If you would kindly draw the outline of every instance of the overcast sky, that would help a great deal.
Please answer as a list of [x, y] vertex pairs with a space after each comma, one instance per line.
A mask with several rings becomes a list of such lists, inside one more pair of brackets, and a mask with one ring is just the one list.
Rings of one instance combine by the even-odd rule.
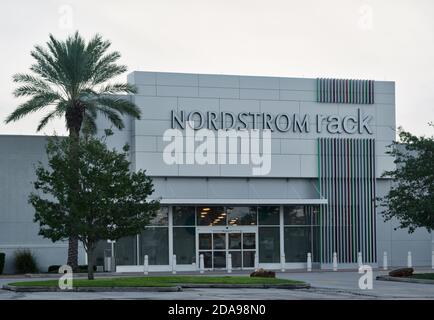
[[[122, 52], [121, 62], [127, 65], [130, 70], [279, 76], [292, 77], [325, 77], [391, 80], [396, 82], [397, 125], [417, 134], [433, 135], [434, 130], [426, 124], [434, 119], [434, 0], [300, 0], [178, 0], [105, 1], [87, 0], [62, 1], [48, 0], [1, 0], [0, 5], [0, 37], [2, 45], [0, 52], [0, 134], [36, 134], [37, 123], [44, 113], [37, 113], [16, 123], [5, 125], [3, 120], [21, 102], [11, 96], [14, 88], [11, 78], [14, 73], [27, 71], [33, 61], [29, 54], [34, 44], [45, 44], [50, 33], [63, 38], [78, 29], [87, 39], [97, 32], [113, 42], [112, 49]], [[43, 133], [65, 134], [64, 121], [51, 122]]]

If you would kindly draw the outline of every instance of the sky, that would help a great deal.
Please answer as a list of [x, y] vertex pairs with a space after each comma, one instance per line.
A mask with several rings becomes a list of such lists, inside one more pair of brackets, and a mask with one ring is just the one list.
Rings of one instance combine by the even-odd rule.
[[[103, 0], [82, 0], [66, 1], [44, 0], [1, 0], [0, 5], [0, 36], [2, 47], [0, 54], [0, 134], [66, 134], [64, 120], [53, 121], [42, 132], [36, 133], [37, 122], [46, 112], [35, 113], [17, 122], [5, 125], [4, 120], [23, 100], [14, 98], [12, 92], [15, 87], [12, 78], [13, 73], [26, 72], [33, 62], [30, 53], [34, 45], [47, 43], [49, 33], [63, 39], [77, 29], [87, 40], [97, 32], [112, 42], [112, 49], [122, 52], [120, 63], [127, 65], [128, 70], [199, 73], [252, 75], [313, 78], [322, 77], [366, 79], [396, 81], [396, 122], [406, 130], [418, 135], [433, 135], [434, 129], [427, 123], [434, 120], [434, 1], [430, 0], [226, 0]], [[119, 80], [127, 80], [125, 75]]]

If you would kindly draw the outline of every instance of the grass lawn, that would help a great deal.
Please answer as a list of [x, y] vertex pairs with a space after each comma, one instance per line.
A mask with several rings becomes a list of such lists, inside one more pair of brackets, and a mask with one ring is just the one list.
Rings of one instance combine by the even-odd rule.
[[434, 273], [415, 273], [417, 274], [413, 274], [410, 278], [421, 279], [434, 280]]
[[[79, 279], [74, 279], [73, 284], [74, 287], [168, 287], [175, 286], [179, 284], [304, 284], [304, 282], [286, 279], [264, 278], [241, 276], [156, 276], [154, 277], [130, 277], [108, 278], [96, 278], [95, 280]], [[31, 281], [8, 283], [12, 286], [30, 286], [53, 287], [58, 287], [58, 280], [47, 280], [45, 281]]]

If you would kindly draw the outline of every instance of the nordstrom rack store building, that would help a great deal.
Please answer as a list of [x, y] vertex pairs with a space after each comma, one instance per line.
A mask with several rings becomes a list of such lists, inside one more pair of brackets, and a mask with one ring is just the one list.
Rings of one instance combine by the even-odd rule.
[[[126, 128], [109, 138], [109, 144], [115, 148], [130, 143], [132, 170], [146, 169], [154, 182], [155, 192], [153, 197], [161, 199], [161, 210], [151, 224], [139, 235], [125, 238], [113, 243], [100, 243], [96, 265], [104, 265], [104, 256], [111, 255], [115, 257], [117, 271], [143, 271], [144, 255], [149, 257], [150, 271], [171, 270], [176, 256], [176, 270], [198, 270], [200, 255], [204, 255], [204, 269], [227, 269], [229, 253], [234, 269], [251, 269], [256, 266], [275, 269], [306, 267], [307, 253], [311, 254], [314, 268], [330, 268], [335, 251], [341, 267], [356, 265], [358, 252], [362, 253], [363, 262], [374, 264], [381, 263], [384, 251], [388, 251], [389, 265], [406, 265], [407, 251], [413, 251], [413, 265], [430, 265], [432, 236], [423, 230], [409, 236], [405, 230], [394, 231], [395, 221], [384, 223], [374, 198], [384, 195], [390, 187], [390, 181], [379, 176], [394, 167], [393, 159], [386, 154], [386, 148], [395, 138], [395, 87], [393, 82], [364, 80], [287, 78], [142, 72], [132, 72], [127, 79], [138, 87], [138, 93], [128, 97], [142, 109], [141, 120], [126, 119]], [[2, 239], [0, 250], [12, 250], [14, 245], [25, 246], [30, 243], [43, 264], [62, 264], [66, 258], [66, 245], [50, 243], [37, 235], [37, 226], [32, 222], [33, 212], [26, 202], [27, 192], [20, 204], [12, 197], [8, 203], [9, 208], [21, 212], [21, 219], [5, 214], [15, 228], [26, 225], [28, 236], [11, 235]], [[28, 150], [34, 155], [10, 165], [29, 168], [20, 179], [29, 182], [34, 178], [31, 162], [44, 157], [44, 137], [11, 137], [1, 136], [0, 144], [12, 150], [5, 157]], [[30, 186], [15, 183], [10, 175], [10, 188], [30, 191]], [[104, 129], [106, 124], [102, 118], [98, 129]], [[20, 143], [28, 146], [18, 148]]]

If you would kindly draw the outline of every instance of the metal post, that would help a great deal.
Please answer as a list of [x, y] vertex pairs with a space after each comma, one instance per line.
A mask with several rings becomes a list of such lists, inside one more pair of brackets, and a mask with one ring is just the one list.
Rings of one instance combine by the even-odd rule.
[[333, 254], [333, 271], [337, 271], [338, 269], [337, 253], [335, 251]]
[[312, 271], [312, 261], [311, 254], [310, 251], [307, 255], [307, 271], [310, 272]]
[[172, 260], [172, 274], [176, 274], [176, 256], [174, 253]]
[[407, 267], [410, 268], [412, 267], [412, 256], [411, 251], [408, 252], [407, 261]]
[[285, 270], [285, 255], [281, 255], [281, 271], [284, 272]]
[[114, 240], [107, 240], [107, 243], [111, 244], [110, 257], [107, 257], [108, 265], [109, 266], [105, 267], [106, 271], [110, 271], [111, 272], [116, 271], [115, 251], [115, 245], [116, 241]]
[[257, 253], [255, 251], [254, 258], [255, 271], [258, 271], [259, 267], [259, 258]]
[[204, 272], [204, 255], [202, 254], [200, 254], [199, 261], [199, 265], [200, 273], [203, 274]]
[[232, 272], [232, 255], [229, 253], [227, 256], [227, 272], [230, 273]]
[[144, 275], [148, 275], [149, 269], [149, 264], [148, 255], [145, 255], [144, 258]]
[[432, 269], [434, 269], [434, 251], [432, 251]]
[[357, 262], [358, 264], [358, 268], [361, 268], [363, 264], [362, 257], [362, 253], [360, 252], [358, 252]]
[[383, 256], [383, 270], [387, 270], [388, 268], [388, 262], [387, 251], [384, 251]]
[[104, 268], [106, 272], [112, 272], [112, 258], [110, 257], [105, 257], [104, 260], [105, 258], [105, 263]]

